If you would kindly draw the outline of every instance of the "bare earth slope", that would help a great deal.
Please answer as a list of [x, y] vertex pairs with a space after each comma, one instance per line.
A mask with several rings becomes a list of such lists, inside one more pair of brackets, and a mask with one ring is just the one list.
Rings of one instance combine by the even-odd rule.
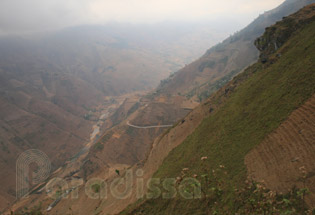
[[[114, 24], [103, 26], [80, 26], [37, 35], [5, 36], [0, 36], [0, 176], [0, 184], [5, 186], [0, 186], [0, 211], [15, 199], [15, 163], [20, 153], [28, 149], [38, 149], [46, 153], [51, 160], [54, 170], [65, 163], [64, 162], [79, 152], [88, 141], [92, 128], [92, 124], [96, 123], [100, 106], [104, 107], [105, 95], [110, 103], [116, 101], [108, 96], [114, 97], [136, 91], [151, 89], [157, 85], [159, 81], [200, 55], [200, 51], [204, 44], [215, 44], [228, 34], [226, 29], [219, 32], [215, 32], [203, 25], [197, 26], [179, 26], [175, 24], [154, 26], [152, 27]], [[131, 141], [132, 135], [124, 133], [120, 139], [115, 136], [111, 144], [105, 146], [104, 158], [107, 162], [132, 164], [143, 158], [150, 147], [153, 138], [161, 133], [163, 129], [135, 133], [136, 138]], [[124, 115], [116, 115], [112, 117], [113, 124], [107, 123], [105, 129], [117, 124], [129, 114]], [[165, 108], [162, 104], [155, 107], [159, 110], [164, 109], [164, 114], [170, 105]], [[181, 118], [188, 111], [178, 111]], [[123, 129], [128, 130], [128, 126], [124, 122]], [[152, 123], [159, 123], [156, 117]], [[117, 141], [121, 147], [116, 146]], [[172, 114], [177, 119], [178, 115]], [[136, 105], [131, 111], [135, 111]], [[175, 120], [170, 116], [171, 121]], [[162, 114], [160, 110], [158, 116]]]
[[[50, 73], [43, 72], [39, 74], [35, 72], [30, 72], [24, 76], [17, 71], [4, 70], [0, 68], [0, 158], [0, 173], [1, 171], [0, 185], [7, 185], [0, 188], [0, 195], [6, 200], [0, 201], [0, 208], [5, 207], [11, 201], [15, 199], [15, 166], [18, 156], [24, 151], [30, 149], [38, 149], [44, 152], [50, 157], [53, 169], [58, 167], [80, 150], [87, 141], [92, 128], [92, 122], [88, 121], [83, 118], [90, 108], [101, 102], [102, 94], [76, 79], [65, 76], [60, 77], [44, 77]], [[91, 102], [83, 108], [83, 100], [89, 100]], [[64, 86], [63, 82], [67, 82], [68, 86]]]
[[309, 205], [315, 206], [315, 158], [314, 154], [315, 150], [315, 95], [306, 102], [306, 103], [292, 113], [285, 122], [282, 123], [279, 128], [266, 137], [262, 143], [245, 156], [245, 162], [249, 176], [256, 181], [263, 181], [266, 183], [267, 187], [278, 192], [285, 192], [294, 186], [303, 187], [301, 171], [298, 169], [304, 165], [308, 174], [306, 181], [306, 186], [310, 188], [311, 194], [307, 196], [307, 201]]

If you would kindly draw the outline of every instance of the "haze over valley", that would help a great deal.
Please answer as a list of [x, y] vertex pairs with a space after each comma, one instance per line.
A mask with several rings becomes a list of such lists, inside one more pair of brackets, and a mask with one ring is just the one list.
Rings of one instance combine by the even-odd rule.
[[[315, 211], [315, 181], [314, 94], [314, 46], [315, 0], [259, 0], [191, 1], [101, 1], [97, 0], [67, 1], [32, 0], [27, 3], [14, 0], [3, 0], [0, 4], [0, 212], [9, 215], [43, 214], [73, 214], [77, 215], [104, 214], [258, 214], [284, 214], [310, 214]], [[166, 199], [167, 192], [171, 192], [163, 182], [172, 179], [176, 195]], [[152, 187], [151, 178], [159, 178], [159, 183]], [[144, 186], [139, 197], [139, 182]], [[127, 187], [124, 194], [120, 182]], [[192, 184], [183, 184], [188, 178]], [[22, 157], [26, 166], [20, 164]], [[51, 162], [51, 170], [46, 166]], [[124, 196], [117, 197], [117, 192]]]

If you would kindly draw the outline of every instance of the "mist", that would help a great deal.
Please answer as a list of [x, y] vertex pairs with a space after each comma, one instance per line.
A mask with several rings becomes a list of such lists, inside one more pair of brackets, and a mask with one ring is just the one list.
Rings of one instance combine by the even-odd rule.
[[148, 24], [164, 22], [209, 22], [218, 24], [232, 22], [231, 24], [243, 26], [247, 24], [260, 14], [275, 7], [285, 0], [226, 0], [222, 1], [210, 0], [197, 0], [193, 1], [189, 0], [123, 0], [53, 0], [30, 0], [26, 1], [12, 0], [0, 0], [0, 34], [21, 33], [29, 32], [54, 30], [72, 26], [95, 24], [104, 24], [114, 22], [140, 24]]

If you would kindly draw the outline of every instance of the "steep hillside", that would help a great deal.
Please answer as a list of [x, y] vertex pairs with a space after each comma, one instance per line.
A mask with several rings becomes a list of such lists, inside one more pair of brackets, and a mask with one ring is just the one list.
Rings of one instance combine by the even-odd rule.
[[[184, 97], [174, 92], [165, 94], [155, 93], [147, 96], [146, 102], [144, 98], [125, 109], [128, 105], [123, 106], [121, 111], [119, 111], [114, 115], [117, 126], [110, 131], [106, 132], [101, 140], [98, 144], [101, 149], [96, 152], [91, 152], [91, 162], [97, 163], [98, 168], [101, 168], [103, 162], [110, 166], [114, 166], [117, 164], [132, 165], [140, 161], [145, 158], [151, 147], [153, 140], [166, 130], [162, 128], [150, 129], [139, 129], [128, 126], [128, 122], [134, 125], [142, 126], [159, 125], [166, 125], [173, 124], [186, 115], [190, 109], [195, 107], [196, 103], [191, 100], [185, 101]], [[281, 17], [285, 13], [289, 13], [304, 4], [303, 2], [288, 1], [283, 5], [257, 20], [240, 33], [242, 35], [246, 35], [246, 37], [255, 37], [252, 35], [258, 35], [259, 31], [263, 29], [266, 24]], [[185, 82], [177, 83], [180, 84], [185, 88], [189, 88], [191, 85]], [[168, 85], [172, 83], [167, 83], [162, 89], [163, 92], [168, 92]], [[225, 49], [223, 45], [221, 49], [229, 53], [229, 48]], [[229, 80], [230, 75], [225, 75], [225, 80]], [[250, 46], [254, 46], [254, 41], [253, 38], [251, 42]], [[182, 74], [183, 72], [179, 70], [178, 75]], [[242, 57], [242, 53], [238, 53], [238, 56]], [[193, 69], [188, 72], [193, 74]], [[173, 79], [176, 80], [176, 74]], [[252, 49], [257, 52], [256, 48]]]
[[[200, 169], [199, 158], [211, 155], [215, 162], [207, 164], [204, 168], [216, 167], [220, 164], [226, 165], [231, 175], [231, 187], [235, 184], [242, 184], [245, 174], [246, 167], [241, 161], [247, 153], [289, 115], [291, 111], [309, 98], [314, 90], [311, 85], [314, 81], [311, 70], [313, 66], [310, 55], [314, 52], [311, 40], [313, 33], [305, 34], [298, 29], [302, 27], [297, 25], [296, 30], [300, 35], [294, 35], [286, 45], [282, 44], [281, 53], [269, 53], [268, 58], [261, 58], [261, 62], [254, 65], [222, 88], [208, 100], [186, 115], [197, 103], [184, 97], [181, 92], [173, 91], [173, 87], [177, 89], [180, 84], [181, 89], [192, 87], [191, 82], [177, 82], [166, 81], [164, 87], [140, 99], [129, 98], [110, 119], [109, 130], [102, 135], [100, 139], [93, 147], [88, 156], [81, 159], [82, 163], [76, 164], [74, 169], [66, 170], [67, 166], [62, 169], [63, 173], [53, 175], [64, 179], [70, 183], [73, 178], [85, 181], [95, 177], [105, 180], [108, 184], [125, 175], [127, 170], [136, 171], [139, 167], [144, 170], [144, 179], [146, 183], [157, 169], [156, 177], [179, 176], [182, 168], [187, 167]], [[79, 194], [79, 198], [71, 198], [63, 199], [54, 204], [54, 200], [48, 196], [44, 189], [35, 190], [28, 200], [17, 202], [12, 208], [18, 210], [26, 206], [29, 208], [40, 205], [43, 212], [53, 203], [50, 213], [61, 214], [115, 214], [123, 210], [127, 205], [136, 201], [138, 196], [134, 193], [128, 198], [119, 200], [110, 195], [106, 198], [94, 200], [86, 196], [85, 187], [81, 185], [75, 189]], [[198, 209], [201, 214], [206, 206], [205, 201], [193, 201], [189, 204], [178, 199], [174, 200], [159, 200], [153, 201], [140, 202], [143, 206], [129, 213], [133, 214], [142, 211], [146, 214], [177, 214], [198, 214]], [[276, 12], [290, 11], [306, 3], [305, 1], [288, 1], [274, 12], [272, 17], [281, 17]], [[298, 62], [292, 61], [292, 55], [302, 52], [304, 46], [309, 46], [306, 53], [308, 57], [299, 56]], [[229, 188], [224, 200], [231, 201], [233, 195]], [[297, 93], [292, 95], [288, 85], [297, 86]], [[183, 73], [185, 77], [185, 69], [173, 76], [174, 80]], [[174, 124], [171, 129], [158, 126]], [[282, 86], [282, 91], [274, 93], [278, 86]], [[281, 114], [277, 115], [271, 108], [280, 110]], [[289, 104], [280, 101], [282, 97], [288, 100]], [[225, 80], [218, 87], [233, 76], [227, 75]], [[245, 51], [235, 56], [244, 57]], [[159, 168], [166, 156], [168, 157], [160, 169]], [[177, 206], [183, 210], [172, 211]], [[299, 48], [291, 44], [301, 43]], [[240, 152], [236, 151], [240, 146], [244, 146]], [[136, 188], [136, 182], [133, 182], [133, 192]], [[259, 20], [257, 28], [262, 31]], [[168, 156], [169, 152], [179, 145], [176, 149]], [[70, 192], [65, 187], [63, 193]], [[311, 79], [304, 80], [307, 74]], [[248, 42], [248, 46], [253, 46], [254, 38], [252, 44]], [[192, 76], [196, 70], [191, 69]], [[250, 29], [255, 29], [254, 23]], [[230, 53], [229, 48], [225, 52]], [[297, 72], [301, 68], [301, 74]], [[188, 174], [193, 175], [195, 171]], [[289, 70], [283, 68], [292, 68]], [[240, 123], [242, 119], [246, 120]], [[228, 159], [232, 157], [233, 161]]]
[[[35, 148], [43, 151], [51, 158], [52, 164], [54, 169], [61, 165], [68, 159], [76, 153], [88, 142], [90, 134], [92, 130], [92, 122], [84, 119], [84, 115], [89, 112], [89, 109], [95, 108], [102, 100], [102, 94], [78, 79], [64, 75], [60, 72], [50, 75], [43, 70], [39, 75], [35, 72], [29, 71], [25, 73], [29, 68], [25, 65], [22, 70], [14, 69], [0, 69], [0, 141], [1, 145], [0, 152], [0, 158], [1, 176], [0, 183], [7, 185], [1, 187], [0, 194], [5, 200], [1, 201], [0, 208], [6, 207], [9, 201], [15, 199], [15, 169], [16, 161], [20, 153], [26, 150]], [[83, 101], [88, 101], [88, 105]], [[58, 153], [54, 152], [58, 149]]]
[[304, 166], [307, 172], [306, 185], [310, 191], [310, 194], [308, 195], [306, 200], [308, 204], [314, 207], [315, 197], [315, 190], [314, 167], [315, 160], [314, 156], [315, 146], [314, 142], [315, 138], [314, 134], [315, 124], [315, 95], [313, 95], [306, 103], [293, 112], [291, 114], [286, 121], [281, 124], [279, 128], [278, 128], [265, 138], [264, 141], [248, 153], [245, 158], [245, 162], [248, 171], [249, 177], [256, 181], [264, 181], [267, 187], [278, 192], [285, 193], [295, 185], [302, 187], [304, 186], [300, 168]]
[[[92, 125], [96, 125], [100, 116], [109, 117], [114, 107], [120, 103], [119, 98], [131, 96], [135, 91], [151, 89], [157, 85], [159, 81], [197, 57], [205, 44], [213, 44], [221, 40], [228, 33], [222, 28], [219, 32], [215, 32], [203, 25], [196, 26], [162, 25], [149, 27], [145, 26], [122, 25], [116, 24], [101, 26], [82, 26], [64, 29], [56, 32], [49, 32], [37, 35], [5, 36], [0, 37], [0, 158], [1, 175], [6, 175], [0, 179], [0, 184], [8, 186], [0, 186], [0, 210], [7, 206], [15, 197], [15, 162], [20, 153], [28, 149], [39, 149], [45, 152], [52, 161], [53, 169], [60, 167], [69, 159], [83, 150], [84, 145], [89, 142], [92, 131]], [[131, 150], [130, 145], [113, 155], [109, 149], [110, 158], [117, 156], [125, 151], [131, 152], [127, 159], [121, 159], [125, 162], [133, 163], [143, 157], [141, 147]], [[118, 124], [138, 107], [134, 106], [127, 115], [113, 116], [102, 126], [102, 131]], [[142, 136], [148, 142], [161, 133], [162, 129], [155, 132], [141, 134], [135, 141], [139, 146], [143, 141], [139, 140]], [[121, 144], [129, 142], [128, 136], [124, 135]], [[136, 149], [140, 149], [137, 155], [132, 155]], [[145, 149], [149, 148], [150, 144], [143, 144]]]
[[[266, 181], [262, 186], [279, 191], [286, 192], [294, 185], [302, 189], [306, 187], [310, 190], [314, 190], [314, 141], [312, 134], [314, 126], [311, 120], [313, 116], [313, 101], [315, 90], [314, 56], [315, 50], [314, 38], [315, 34], [315, 5], [313, 4], [273, 26], [255, 43], [265, 40], [264, 50], [275, 43], [271, 38], [284, 42], [277, 49], [269, 52], [267, 61], [263, 58], [258, 62], [233, 79], [223, 90], [229, 95], [223, 102], [219, 100], [212, 100], [205, 104], [209, 109], [215, 104], [222, 105], [217, 109], [213, 109], [209, 116], [204, 118], [202, 122], [191, 135], [173, 150], [169, 154], [153, 177], [161, 179], [183, 177], [194, 177], [199, 180], [202, 191], [201, 199], [191, 200], [185, 200], [178, 195], [171, 199], [161, 198], [140, 201], [135, 205], [130, 207], [125, 213], [130, 214], [230, 214], [234, 213], [249, 214], [264, 213], [260, 210], [272, 211], [277, 214], [281, 211], [296, 214], [302, 214], [303, 208], [302, 197], [294, 191], [290, 194], [284, 195], [280, 193], [273, 199], [275, 194], [260, 195], [259, 185], [252, 187], [245, 181], [254, 179]], [[313, 194], [304, 196], [309, 207], [314, 208]], [[283, 34], [288, 27], [295, 30], [290, 33]], [[263, 203], [269, 195], [271, 196], [267, 204]], [[301, 122], [307, 116], [307, 121]], [[303, 124], [297, 126], [298, 122]], [[285, 203], [288, 199], [289, 205]]]
[[[117, 170], [122, 174], [146, 158], [152, 147], [152, 143], [156, 137], [164, 133], [168, 129], [162, 125], [172, 124], [176, 122], [191, 110], [183, 108], [179, 104], [171, 103], [173, 100], [168, 101], [162, 98], [155, 100], [128, 98], [109, 119], [109, 130], [105, 132], [91, 149], [88, 155], [82, 157], [77, 161], [68, 163], [57, 172], [51, 175], [50, 179], [40, 186], [41, 188], [51, 179], [55, 177], [63, 178], [70, 184], [72, 180], [83, 180], [84, 184], [91, 179], [96, 178], [100, 178], [110, 183], [117, 178]], [[61, 201], [51, 209], [51, 213], [69, 213], [69, 206], [77, 214], [88, 214], [95, 211], [103, 210], [113, 212], [118, 212], [125, 208], [130, 202], [130, 199], [124, 203], [113, 198], [109, 199], [99, 199], [101, 200], [90, 199], [86, 194], [84, 186], [81, 185], [76, 189], [79, 194], [79, 199], [68, 198]], [[55, 201], [46, 193], [45, 189], [34, 189], [31, 196], [27, 199], [18, 202], [12, 206], [13, 211], [17, 211], [27, 205], [28, 209], [41, 203], [41, 210], [45, 210]], [[153, 128], [146, 128], [146, 126], [153, 126]], [[153, 170], [155, 167], [147, 167]], [[81, 207], [84, 202], [85, 208]]]
[[296, 1], [287, 0], [283, 4], [276, 8], [261, 15], [254, 21], [244, 29], [230, 37], [221, 43], [208, 50], [201, 58], [185, 67], [174, 75], [163, 81], [158, 89], [158, 92], [166, 94], [177, 95], [177, 94], [185, 96], [189, 98], [193, 98], [197, 101], [200, 101], [206, 98], [217, 90], [239, 73], [249, 65], [255, 62], [258, 58], [259, 53], [255, 47], [254, 44], [255, 39], [263, 33], [265, 28], [273, 24], [283, 17], [293, 13], [304, 6], [315, 2], [314, 0], [302, 0]]

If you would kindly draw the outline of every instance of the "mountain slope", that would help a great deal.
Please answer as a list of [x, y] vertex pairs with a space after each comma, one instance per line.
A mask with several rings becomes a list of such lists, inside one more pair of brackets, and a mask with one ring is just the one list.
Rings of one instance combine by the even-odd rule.
[[[98, 160], [107, 161], [104, 163], [109, 163], [112, 157], [112, 163], [127, 164], [133, 164], [145, 158], [154, 139], [166, 129], [160, 129], [157, 131], [147, 131], [131, 128], [126, 125], [126, 115], [121, 113], [125, 118], [120, 119], [121, 124], [111, 131], [103, 135], [105, 141], [99, 141], [103, 148], [97, 152], [90, 153], [91, 157], [96, 156]], [[156, 93], [147, 101], [139, 104], [133, 116], [127, 120], [137, 125], [162, 125], [176, 123], [178, 120], [186, 115], [188, 111], [185, 111], [185, 105], [190, 104], [192, 109], [196, 104], [192, 100], [184, 101], [186, 98], [173, 91], [169, 91], [169, 87], [175, 87], [178, 85], [184, 89], [192, 87], [194, 85], [176, 78], [187, 73], [180, 71], [170, 79], [177, 83], [168, 82], [156, 91], [163, 93]], [[254, 38], [257, 38], [267, 24], [279, 19], [284, 14], [288, 14], [296, 10], [303, 5], [309, 3], [308, 1], [288, 1], [279, 7], [259, 18], [246, 28], [239, 33], [235, 38], [239, 38], [230, 46], [230, 39], [226, 40], [223, 44], [219, 45], [224, 53], [230, 53], [231, 46], [238, 46], [239, 42], [243, 42], [244, 37], [248, 47], [254, 47]], [[254, 56], [250, 50], [258, 53], [256, 48], [247, 49], [242, 52], [234, 54], [236, 58], [243, 58], [248, 60], [247, 56]], [[196, 70], [187, 70], [189, 80]], [[225, 81], [229, 80], [231, 76], [228, 74], [222, 74]], [[209, 85], [213, 86], [214, 79], [206, 80]], [[227, 73], [232, 71], [227, 62]], [[244, 67], [250, 64], [248, 62], [244, 62]], [[187, 67], [189, 67], [195, 65], [195, 62]], [[225, 82], [220, 83], [220, 86]]]
[[[120, 124], [115, 129], [104, 134], [100, 142], [102, 149], [96, 152], [91, 152], [91, 157], [97, 157], [98, 162], [102, 161], [108, 164], [112, 157], [112, 163], [131, 165], [145, 158], [145, 156], [149, 151], [151, 145], [154, 139], [166, 129], [157, 129], [154, 131], [145, 131], [140, 129], [136, 129], [126, 126], [128, 120], [137, 125], [162, 125], [175, 123], [188, 113], [187, 107], [194, 108], [197, 104], [186, 98], [176, 92], [168, 89], [178, 86], [184, 89], [192, 87], [194, 84], [182, 81], [176, 77], [186, 74], [185, 71], [180, 71], [173, 76], [174, 83], [171, 81], [158, 88], [157, 93], [152, 94], [148, 101], [139, 104], [132, 116], [127, 116], [121, 112]], [[222, 49], [220, 53], [230, 53], [232, 47], [244, 42], [247, 44], [245, 49], [242, 44], [243, 51], [235, 53], [235, 58], [251, 59], [246, 56], [254, 56], [258, 57], [258, 54], [253, 55], [251, 51], [258, 52], [254, 45], [254, 38], [258, 37], [267, 24], [279, 19], [284, 15], [296, 10], [305, 4], [309, 3], [309, 1], [288, 1], [279, 7], [259, 18], [246, 28], [239, 33], [235, 42], [230, 46], [230, 39], [226, 40], [223, 44], [219, 45]], [[225, 81], [219, 83], [221, 85], [232, 77], [229, 75], [232, 70], [229, 65], [233, 64], [227, 63], [227, 73], [222, 75]], [[191, 80], [191, 75], [195, 74], [195, 70], [188, 69], [187, 78]], [[205, 79], [209, 85], [213, 86], [214, 79]], [[237, 60], [236, 62], [244, 62], [243, 67], [248, 66], [250, 62], [245, 62]], [[195, 62], [187, 67], [193, 67]], [[118, 120], [119, 117], [115, 114]]]
[[[1, 201], [0, 208], [6, 207], [9, 202], [15, 199], [15, 170], [16, 160], [23, 151], [34, 148], [41, 150], [47, 154], [51, 159], [53, 169], [58, 167], [80, 150], [89, 139], [89, 135], [92, 129], [92, 122], [88, 121], [83, 118], [90, 108], [96, 107], [98, 103], [101, 103], [103, 95], [99, 92], [79, 80], [57, 72], [53, 75], [49, 75], [49, 72], [42, 71], [40, 75], [32, 70], [27, 72], [24, 75], [20, 73], [29, 69], [26, 64], [22, 70], [0, 69], [0, 141], [1, 145], [0, 152], [1, 159], [0, 160], [1, 174], [6, 176], [1, 178], [0, 183], [5, 185], [0, 190], [0, 196], [4, 196], [6, 200]], [[83, 101], [88, 101], [87, 106]], [[59, 150], [57, 155], [54, 150]]]
[[264, 139], [264, 141], [248, 153], [245, 158], [245, 162], [250, 179], [251, 178], [256, 181], [264, 181], [269, 189], [284, 193], [295, 185], [299, 187], [303, 187], [303, 181], [297, 181], [301, 176], [300, 168], [304, 166], [308, 174], [307, 176], [306, 185], [309, 189], [310, 193], [308, 195], [306, 200], [308, 204], [314, 206], [315, 199], [314, 156], [315, 147], [314, 142], [315, 138], [314, 134], [315, 124], [315, 95], [313, 95], [306, 103], [293, 112], [291, 114], [286, 121], [282, 123], [279, 127]]
[[[112, 119], [118, 123], [118, 126], [107, 132], [102, 136], [101, 141], [97, 143], [84, 162], [84, 165], [77, 168], [81, 171], [74, 177], [81, 177], [86, 180], [94, 177], [98, 177], [104, 179], [110, 183], [118, 177], [114, 170], [119, 170], [122, 177], [128, 168], [135, 170], [142, 167], [145, 171], [144, 179], [147, 181], [158, 168], [169, 151], [183, 142], [188, 135], [192, 134], [202, 120], [206, 117], [217, 113], [235, 91], [242, 83], [247, 81], [248, 76], [252, 76], [255, 71], [261, 71], [262, 67], [268, 67], [268, 60], [266, 64], [258, 64], [239, 76], [217, 93], [211, 97], [211, 99], [191, 112], [182, 120], [178, 121], [171, 130], [165, 131], [158, 129], [151, 131], [142, 131], [126, 126], [130, 116], [131, 124], [143, 126], [170, 123], [168, 117], [170, 114], [174, 123], [186, 114], [190, 110], [186, 108], [196, 105], [190, 101], [188, 103], [181, 101], [184, 99], [175, 92], [170, 97], [156, 94], [147, 96], [139, 100], [140, 104], [136, 105], [138, 101], [134, 102], [135, 106], [126, 103]], [[51, 213], [60, 213], [64, 214], [69, 213], [69, 206], [77, 214], [102, 213], [106, 214], [118, 213], [129, 204], [137, 200], [135, 195], [129, 198], [122, 200], [118, 200], [110, 196], [106, 199], [93, 200], [86, 197], [84, 187], [82, 186], [78, 188], [79, 194], [79, 199], [63, 199], [52, 209]], [[43, 211], [54, 201], [48, 197], [44, 191], [31, 196], [30, 200], [23, 202], [19, 202], [15, 205], [15, 209], [21, 208], [26, 205], [30, 207], [41, 203]], [[188, 154], [196, 157], [189, 162], [192, 164], [196, 161], [200, 161], [200, 156], [205, 156], [191, 149]], [[138, 154], [130, 150], [135, 145], [140, 152], [151, 150], [148, 157], [143, 153]], [[112, 156], [117, 163], [108, 165], [109, 161], [107, 156]], [[129, 166], [143, 158], [147, 158], [131, 167]], [[156, 136], [162, 133], [162, 135], [151, 144]], [[71, 174], [65, 177], [68, 181], [71, 177]], [[183, 82], [183, 87], [188, 83]], [[151, 204], [157, 204], [153, 200]], [[197, 202], [196, 207], [201, 206]], [[181, 166], [177, 171], [180, 172]], [[146, 120], [144, 124], [142, 120]], [[159, 210], [162, 208], [155, 208]]]
[[263, 33], [266, 27], [270, 26], [283, 17], [295, 12], [304, 6], [315, 2], [314, 0], [290, 1], [286, 0], [283, 4], [276, 8], [261, 15], [249, 25], [245, 28], [224, 41], [208, 50], [201, 58], [185, 67], [178, 72], [173, 76], [163, 81], [158, 90], [158, 92], [174, 95], [179, 94], [199, 101], [206, 98], [230, 80], [234, 76], [239, 73], [249, 65], [255, 62], [258, 58], [259, 53], [255, 47], [254, 44], [255, 39]]
[[[48, 32], [40, 34], [0, 36], [0, 161], [1, 175], [6, 175], [0, 179], [0, 184], [7, 185], [0, 187], [0, 210], [7, 206], [15, 197], [15, 163], [19, 154], [28, 149], [34, 148], [45, 152], [52, 161], [53, 169], [60, 167], [66, 161], [79, 152], [89, 141], [93, 126], [104, 111], [109, 111], [111, 105], [119, 103], [115, 101], [121, 95], [125, 95], [134, 91], [151, 89], [157, 85], [161, 79], [166, 77], [172, 72], [177, 70], [183, 65], [200, 55], [200, 51], [205, 44], [214, 44], [223, 38], [227, 33], [227, 28], [219, 32], [214, 32], [202, 24], [197, 26], [191, 25], [187, 26], [176, 24], [153, 26], [141, 26], [117, 24], [102, 26], [83, 26], [68, 28], [55, 32]], [[121, 160], [128, 163], [142, 157], [140, 149], [138, 154]], [[144, 138], [148, 138], [149, 134], [143, 134]]]
[[[271, 27], [276, 30], [272, 38], [276, 38], [280, 35], [286, 35], [284, 44], [275, 52], [268, 54], [270, 60], [265, 63], [258, 62], [233, 79], [226, 87], [226, 92], [232, 91], [222, 106], [205, 118], [192, 134], [169, 154], [153, 177], [162, 179], [181, 177], [183, 168], [188, 168], [187, 176], [197, 175], [197, 179], [205, 183], [200, 175], [209, 174], [209, 179], [214, 184], [214, 176], [208, 173], [217, 169], [220, 165], [224, 165], [228, 176], [218, 175], [224, 179], [222, 187], [223, 194], [213, 198], [211, 191], [207, 191], [209, 197], [198, 200], [184, 200], [178, 196], [172, 199], [158, 199], [139, 202], [138, 208], [129, 210], [129, 214], [200, 214], [215, 213], [230, 214], [242, 209], [246, 205], [237, 205], [237, 193], [234, 188], [240, 189], [246, 186], [247, 173], [244, 161], [245, 157], [254, 147], [263, 142], [268, 135], [286, 121], [292, 112], [314, 96], [315, 90], [314, 85], [315, 81], [314, 62], [315, 45], [313, 39], [315, 35], [315, 4], [303, 9], [297, 13]], [[315, 153], [314, 147], [308, 147], [308, 158], [313, 159], [306, 163], [310, 181], [306, 184], [310, 190], [314, 190], [314, 165], [307, 163], [314, 163], [314, 159], [311, 155]], [[267, 35], [271, 32], [267, 31], [262, 38], [266, 41], [265, 47], [272, 45], [274, 41]], [[296, 29], [292, 34], [277, 34], [287, 28], [289, 22], [290, 29]], [[300, 186], [300, 176], [296, 176], [290, 179], [295, 185]], [[297, 142], [290, 138], [285, 142], [297, 146]], [[299, 157], [300, 150], [296, 150], [289, 156]], [[281, 165], [283, 172], [287, 172], [289, 165]], [[242, 81], [240, 85], [233, 87], [233, 82]], [[312, 199], [308, 199], [309, 206], [314, 207]], [[307, 132], [312, 132], [313, 127], [309, 126]], [[271, 167], [265, 166], [269, 171], [273, 171]], [[273, 155], [278, 161], [282, 158]], [[200, 159], [207, 156], [206, 162]], [[212, 101], [208, 108], [217, 101]], [[299, 203], [296, 208], [301, 210]], [[266, 162], [268, 157], [262, 159]], [[306, 198], [313, 198], [311, 195]], [[255, 158], [251, 155], [251, 159]]]

